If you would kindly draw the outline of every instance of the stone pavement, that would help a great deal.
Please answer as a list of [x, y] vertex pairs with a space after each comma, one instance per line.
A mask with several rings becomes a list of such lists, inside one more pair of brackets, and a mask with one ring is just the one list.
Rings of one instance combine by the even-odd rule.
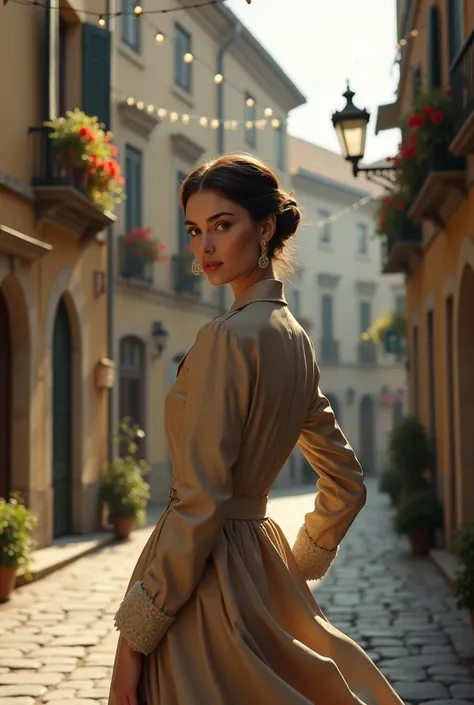
[[[346, 537], [335, 565], [326, 580], [316, 588], [318, 601], [329, 618], [364, 647], [391, 681], [407, 704], [464, 705], [474, 702], [474, 680], [471, 667], [474, 662], [474, 638], [466, 613], [457, 611], [444, 580], [429, 559], [411, 559], [406, 542], [395, 537], [391, 529], [391, 510], [386, 499], [378, 494], [374, 483], [368, 481], [369, 501]], [[136, 532], [129, 542], [111, 545], [37, 582], [17, 590], [12, 601], [0, 607], [0, 705], [31, 705], [43, 703], [54, 705], [105, 705], [117, 637], [112, 620], [139, 552], [152, 530], [148, 528]], [[280, 524], [291, 542], [313, 500], [311, 487], [287, 496], [280, 491], [272, 496], [270, 513]]]

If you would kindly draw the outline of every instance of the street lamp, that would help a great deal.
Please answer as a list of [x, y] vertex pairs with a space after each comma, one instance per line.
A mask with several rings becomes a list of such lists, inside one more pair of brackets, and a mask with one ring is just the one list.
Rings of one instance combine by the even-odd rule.
[[346, 99], [346, 104], [342, 111], [336, 111], [332, 117], [332, 122], [337, 134], [343, 155], [346, 160], [352, 163], [353, 174], [356, 178], [359, 172], [370, 173], [379, 175], [396, 170], [393, 166], [388, 167], [360, 168], [358, 165], [364, 156], [367, 126], [370, 119], [370, 114], [366, 109], [362, 110], [356, 107], [353, 102], [355, 94], [347, 83], [347, 89], [343, 95]]
[[155, 321], [152, 325], [152, 336], [155, 347], [156, 352], [154, 357], [160, 358], [162, 354], [165, 347], [166, 341], [169, 333], [164, 327], [161, 321]]

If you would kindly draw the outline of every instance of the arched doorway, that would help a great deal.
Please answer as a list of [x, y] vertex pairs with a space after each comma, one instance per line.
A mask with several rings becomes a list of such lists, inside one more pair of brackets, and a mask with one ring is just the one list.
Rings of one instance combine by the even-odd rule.
[[341, 414], [339, 402], [337, 398], [334, 394], [330, 393], [325, 394], [325, 395], [329, 402], [334, 412], [336, 419], [337, 420], [340, 425], [341, 423]]
[[366, 474], [373, 474], [375, 471], [375, 415], [374, 402], [371, 396], [366, 395], [361, 398], [360, 407], [359, 425], [360, 431], [359, 437], [360, 439], [360, 446], [359, 451], [360, 459], [363, 469]]
[[[145, 346], [142, 341], [132, 336], [128, 336], [121, 339], [120, 343], [119, 390], [119, 422], [128, 416], [133, 424], [138, 424], [146, 433], [146, 391], [145, 360]], [[143, 454], [146, 443], [146, 434], [144, 442], [140, 443], [140, 449]]]
[[458, 415], [460, 434], [460, 444], [459, 463], [456, 487], [459, 504], [457, 509], [461, 509], [461, 516], [457, 517], [456, 525], [460, 525], [474, 520], [474, 483], [472, 470], [474, 454], [474, 407], [473, 403], [474, 395], [474, 317], [472, 311], [472, 303], [474, 299], [474, 271], [468, 264], [463, 270], [459, 292], [457, 342], [458, 366], [458, 394], [459, 398]]
[[11, 402], [12, 380], [12, 370], [11, 331], [10, 318], [6, 298], [0, 288], [0, 497], [7, 498], [12, 489], [11, 484], [11, 426], [12, 406]]
[[53, 442], [53, 534], [55, 538], [71, 533], [72, 527], [72, 353], [72, 344], [70, 322], [65, 301], [63, 297], [59, 303], [55, 318], [53, 335], [52, 388]]

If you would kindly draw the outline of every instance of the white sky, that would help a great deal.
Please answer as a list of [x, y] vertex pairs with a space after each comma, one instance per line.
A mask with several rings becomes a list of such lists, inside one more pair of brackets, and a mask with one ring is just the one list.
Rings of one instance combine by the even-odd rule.
[[398, 75], [398, 66], [394, 65], [396, 37], [396, 17], [395, 0], [253, 0], [250, 6], [245, 0], [229, 0], [228, 5], [269, 52], [306, 97], [308, 103], [290, 114], [289, 132], [294, 135], [335, 151], [340, 151], [331, 119], [331, 113], [344, 107], [345, 101], [342, 97], [348, 78], [355, 95], [354, 102], [359, 107], [368, 109], [371, 114], [367, 138], [364, 162], [368, 163], [395, 154], [399, 138], [398, 129], [374, 135], [377, 105], [394, 101]]

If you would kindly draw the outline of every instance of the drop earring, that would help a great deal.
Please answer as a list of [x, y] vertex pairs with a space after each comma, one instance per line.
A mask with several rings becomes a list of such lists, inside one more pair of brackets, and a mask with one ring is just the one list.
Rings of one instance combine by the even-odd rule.
[[202, 269], [197, 259], [194, 259], [192, 263], [191, 268], [192, 273], [196, 276], [198, 276], [202, 273]]
[[261, 250], [261, 254], [258, 260], [258, 266], [263, 269], [264, 269], [268, 267], [270, 261], [268, 255], [268, 246], [266, 241], [262, 239], [260, 243]]

